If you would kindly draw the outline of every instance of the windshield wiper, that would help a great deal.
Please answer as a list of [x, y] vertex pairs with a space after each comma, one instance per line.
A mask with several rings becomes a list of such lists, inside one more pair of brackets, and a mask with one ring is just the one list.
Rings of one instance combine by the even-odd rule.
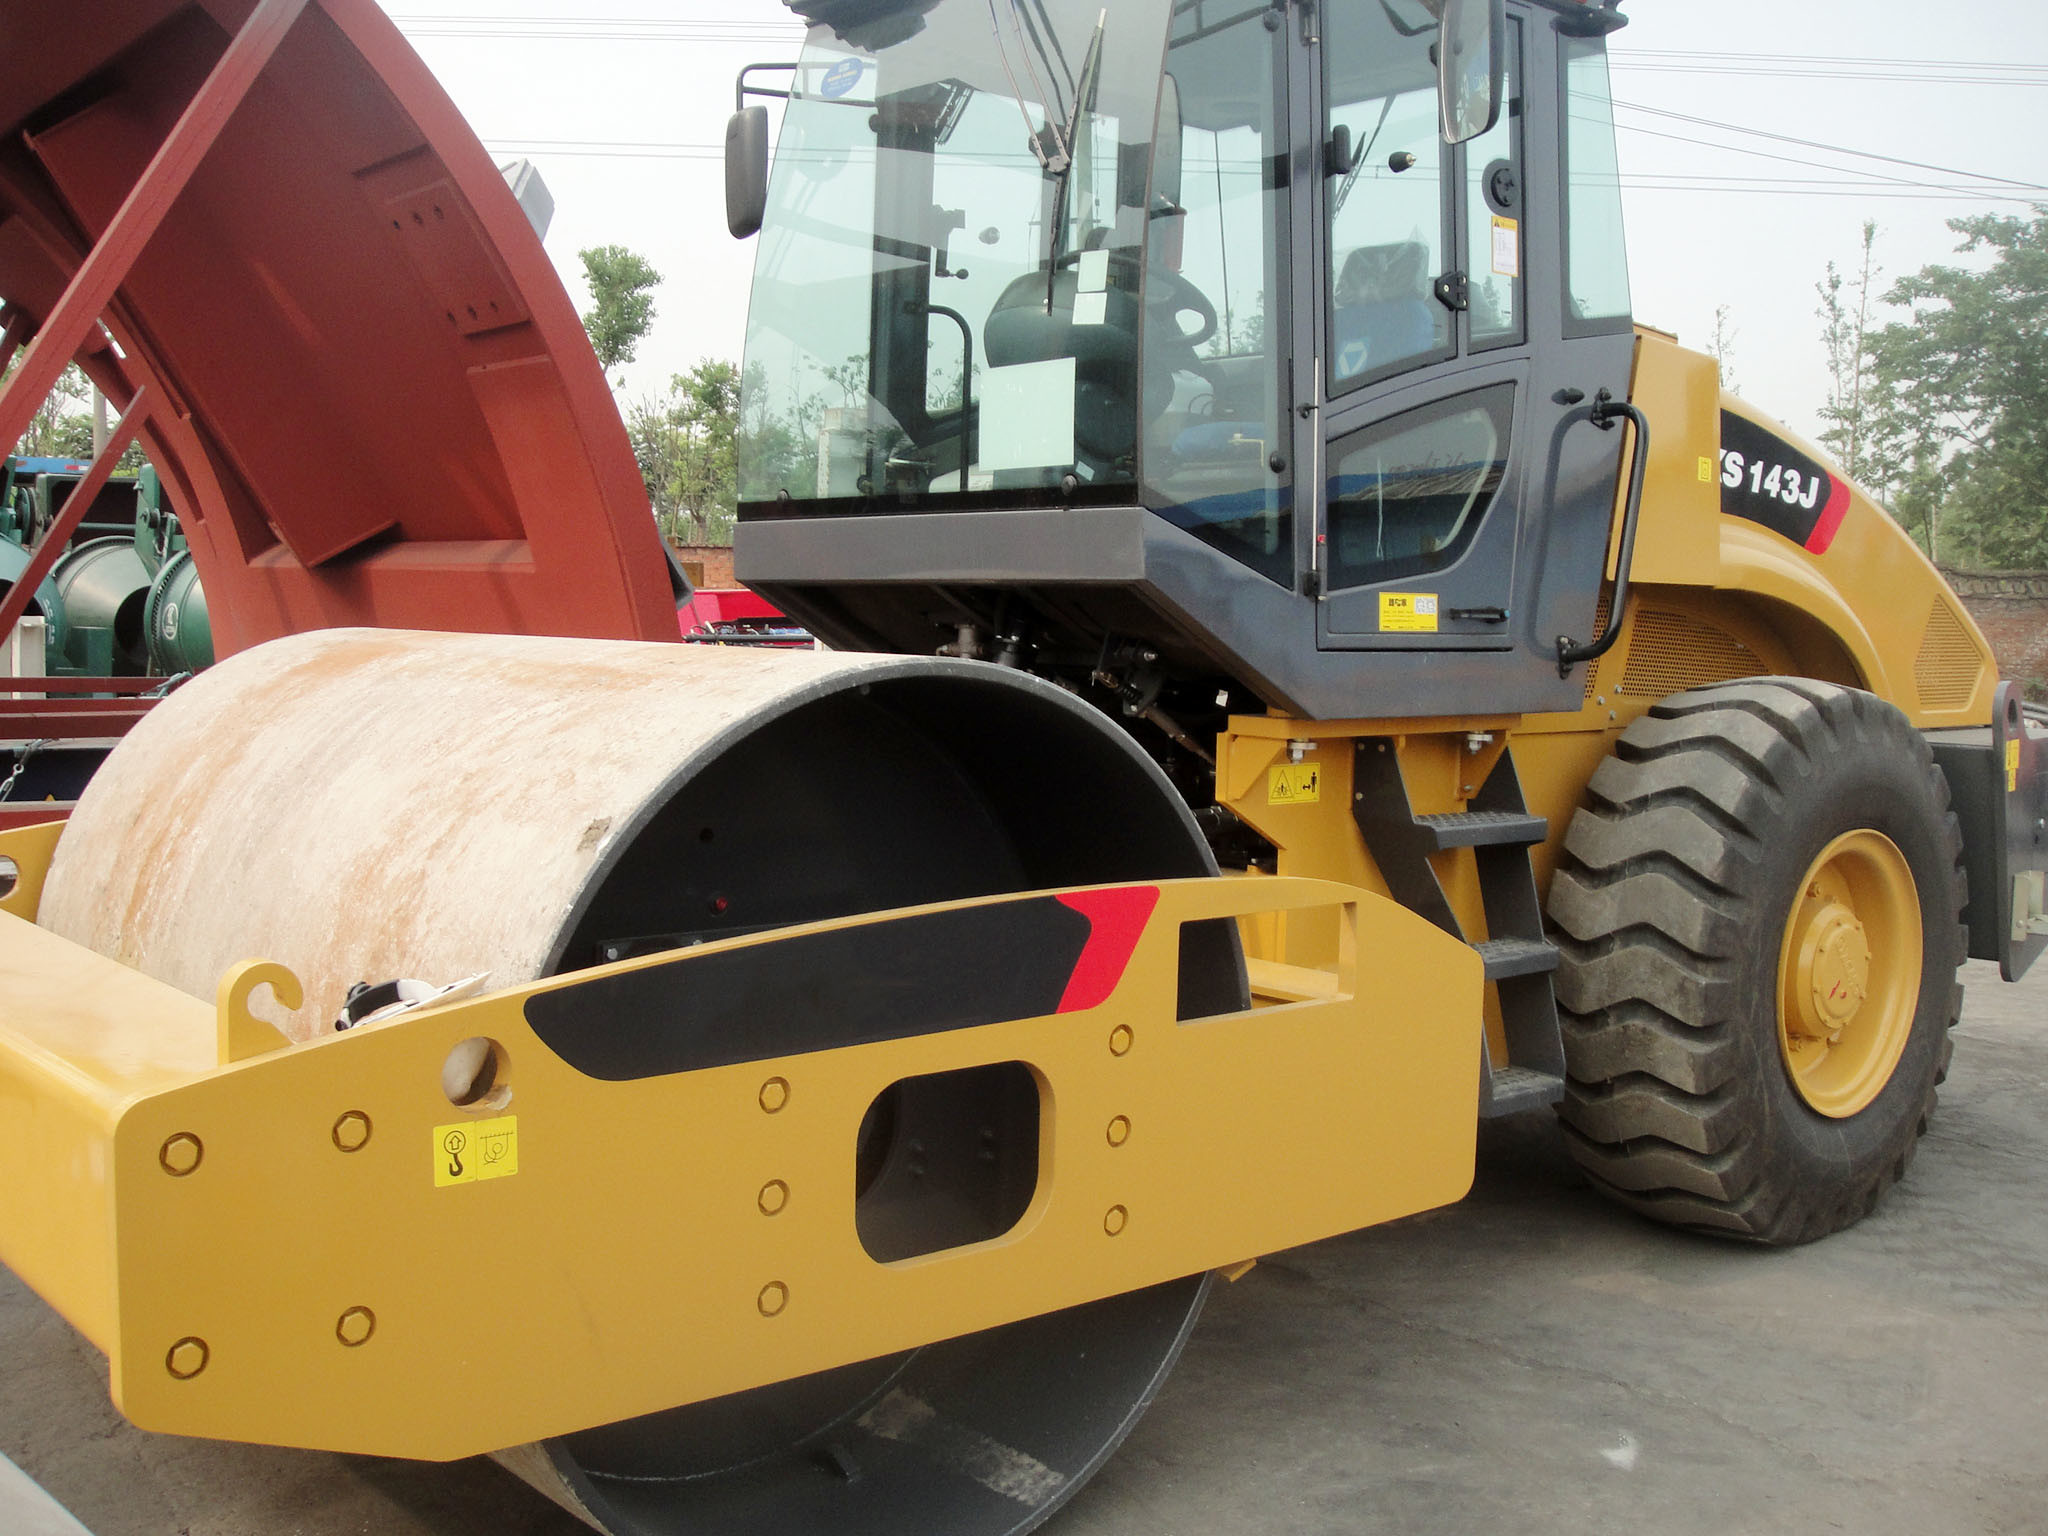
[[[1067, 59], [1056, 28], [1042, 0], [1029, 0], [1029, 6], [1020, 7], [1019, 13], [1031, 41], [1054, 84], [1054, 108], [1063, 113], [1068, 110], [1070, 99], [1077, 89], [1074, 73]], [[1043, 25], [1043, 36], [1038, 24], [1033, 22], [1031, 13], [1034, 9]], [[1060, 76], [1064, 76], [1065, 94], [1060, 94]]]
[[1071, 112], [1063, 136], [1064, 162], [1057, 170], [1047, 258], [1048, 292], [1047, 298], [1048, 310], [1052, 307], [1058, 262], [1064, 253], [1068, 205], [1074, 166], [1074, 150], [1084, 114], [1093, 112], [1099, 88], [1107, 15], [1106, 8], [1101, 11], [1085, 57]]
[[[1026, 67], [1039, 91], [1040, 105], [1047, 112], [1048, 120], [1045, 131], [1033, 126], [1026, 96], [1013, 70], [1001, 20], [997, 10], [997, 0], [987, 0], [997, 56], [1027, 131], [1027, 143], [1043, 170], [1056, 175], [1070, 159], [1066, 146], [1059, 138], [1052, 108], [1045, 100], [1046, 93], [1026, 57]], [[1047, 131], [1054, 135], [1054, 153], [1049, 156], [1042, 138]]]

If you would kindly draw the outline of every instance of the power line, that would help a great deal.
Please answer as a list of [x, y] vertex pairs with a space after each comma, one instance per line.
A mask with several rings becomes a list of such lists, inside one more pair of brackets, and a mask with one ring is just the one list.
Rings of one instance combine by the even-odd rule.
[[2048, 86], [2048, 64], [1977, 60], [1923, 60], [1892, 57], [1792, 54], [1753, 54], [1707, 50], [1621, 49], [1612, 50], [1609, 58], [1617, 71], [1736, 75], [1752, 78], [1850, 80], [1865, 84], [1875, 83], [1962, 86]]
[[552, 157], [628, 159], [719, 160], [723, 158], [723, 146], [675, 144], [624, 144], [585, 143], [570, 141], [544, 142], [509, 139], [505, 140], [485, 139], [483, 144], [494, 154], [513, 154], [531, 158]]
[[[1976, 196], [2005, 196], [2005, 194], [1987, 194], [1982, 187], [1964, 184], [1938, 185], [1931, 183], [1907, 183], [1901, 184], [1813, 177], [1742, 177], [1725, 173], [1689, 173], [1654, 171], [1623, 173], [1623, 180], [1644, 180], [1736, 184], [1767, 188], [1832, 188], [1878, 192], [1901, 191], [1924, 187], [1931, 193]], [[1605, 181], [1610, 178], [1592, 177], [1587, 181]]]
[[[1725, 173], [1675, 173], [1647, 172], [1591, 180], [1636, 191], [1696, 191], [1713, 195], [1789, 196], [1932, 201], [2029, 201], [2014, 194], [1996, 193], [1971, 185], [1947, 185], [1891, 179], [1863, 180], [1781, 177], [1736, 178]], [[710, 162], [722, 159], [723, 145], [705, 142], [550, 140], [509, 138], [484, 141], [493, 153], [579, 158], [646, 159]], [[1815, 162], [1792, 161], [1820, 169], [1840, 169]], [[1243, 174], [1261, 174], [1256, 165]], [[1235, 174], [1239, 168], [1225, 167], [1226, 174]], [[1009, 158], [1025, 164], [1022, 155]]]
[[1862, 85], [1881, 84], [1959, 87], [2048, 87], [2048, 72], [2026, 75], [1989, 74], [1985, 75], [1938, 74], [1917, 70], [1880, 71], [1785, 67], [1777, 68], [1740, 68], [1710, 65], [1640, 65], [1616, 58], [1614, 65], [1617, 72], [1636, 74], [1656, 73], [1766, 80], [1850, 81]]
[[1737, 64], [1756, 63], [1811, 63], [1835, 66], [1863, 66], [1912, 65], [1916, 67], [1985, 70], [2009, 69], [2013, 70], [2042, 69], [2048, 66], [2003, 61], [1911, 60], [1893, 57], [1805, 54], [1766, 54], [1737, 51], [1693, 50], [1666, 50], [1619, 48], [1610, 51], [1614, 59], [1658, 59], [1719, 60]]
[[596, 16], [576, 14], [458, 13], [423, 13], [388, 11], [389, 18], [400, 26], [496, 27], [605, 28], [661, 27], [796, 32], [805, 31], [804, 23], [793, 18], [785, 23], [769, 23], [757, 19], [683, 18], [656, 16]]
[[[2036, 184], [1928, 163], [1914, 161], [1717, 121], [1664, 109], [1616, 100], [1616, 107], [1703, 127], [1815, 150], [1940, 174], [1990, 182], [2035, 192], [2048, 190]], [[1749, 154], [1760, 153], [1730, 145], [1725, 147], [1733, 152]]]
[[2023, 202], [2027, 200], [1996, 194], [1901, 190], [1875, 186], [1867, 191], [1804, 189], [1793, 186], [1774, 186], [1755, 183], [1733, 183], [1725, 185], [1707, 185], [1695, 183], [1670, 184], [1648, 179], [1624, 178], [1619, 184], [1624, 190], [1658, 192], [1682, 192], [1709, 195], [1772, 196], [1796, 196], [1806, 198], [1852, 199], [1859, 201], [2000, 202], [2006, 201]]
[[408, 36], [418, 36], [548, 40], [796, 43], [804, 34], [800, 23], [779, 26], [753, 21], [660, 18], [415, 14], [393, 14], [391, 20]]
[[1975, 73], [2039, 73], [2048, 70], [2048, 63], [1981, 60], [1935, 60], [1910, 58], [1812, 54], [1773, 54], [1701, 50], [1668, 50], [1616, 48], [1609, 51], [1614, 64], [1647, 67], [1712, 65], [1731, 68], [1786, 67], [1838, 69], [1907, 69], [1919, 71], [1963, 71]]
[[[1914, 179], [1790, 156], [1622, 123], [1615, 126], [1619, 132], [1660, 139], [1768, 161], [1865, 177], [1872, 193], [1905, 190], [1947, 193], [1946, 186]], [[1973, 187], [1970, 194], [1984, 200], [2027, 203], [2048, 197], [2048, 186], [2033, 186], [2023, 183], [2010, 183], [2020, 191], [2007, 191], [1988, 186]], [[1953, 173], [1966, 176], [1971, 173]]]

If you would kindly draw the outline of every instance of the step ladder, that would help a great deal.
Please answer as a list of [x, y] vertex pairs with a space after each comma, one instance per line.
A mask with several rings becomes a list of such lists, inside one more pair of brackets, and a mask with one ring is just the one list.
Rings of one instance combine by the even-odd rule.
[[1495, 1067], [1489, 1050], [1481, 1053], [1480, 1114], [1489, 1118], [1547, 1107], [1563, 1098], [1565, 1066], [1553, 979], [1560, 953], [1545, 937], [1530, 850], [1548, 837], [1548, 820], [1529, 813], [1510, 753], [1504, 754], [1465, 812], [1416, 815], [1390, 741], [1366, 737], [1356, 742], [1353, 814], [1394, 898], [1452, 935], [1471, 943], [1445, 896], [1430, 857], [1455, 848], [1474, 851], [1488, 937], [1474, 946], [1484, 961], [1486, 980], [1496, 986], [1508, 1050], [1508, 1064]]

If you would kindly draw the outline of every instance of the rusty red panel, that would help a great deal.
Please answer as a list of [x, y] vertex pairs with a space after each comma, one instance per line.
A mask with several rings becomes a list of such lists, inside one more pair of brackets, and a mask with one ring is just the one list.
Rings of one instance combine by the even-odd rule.
[[[0, 741], [89, 741], [122, 736], [144, 717], [155, 700], [135, 698], [96, 700], [58, 699], [44, 700], [10, 697], [0, 698]], [[11, 679], [15, 684], [26, 680]]]
[[[314, 0], [296, 22], [124, 279], [104, 317], [118, 345], [87, 358], [88, 370], [119, 402], [149, 384], [155, 407], [143, 436], [190, 534], [222, 652], [301, 628], [366, 624], [672, 639], [677, 634], [664, 557], [618, 412], [565, 291], [489, 156], [373, 0]], [[41, 322], [253, 9], [253, 0], [7, 0], [8, 32], [41, 40], [35, 49], [0, 49], [0, 294]]]
[[74, 807], [74, 802], [40, 802], [24, 805], [10, 805], [0, 801], [0, 832], [10, 831], [29, 826], [67, 820]]

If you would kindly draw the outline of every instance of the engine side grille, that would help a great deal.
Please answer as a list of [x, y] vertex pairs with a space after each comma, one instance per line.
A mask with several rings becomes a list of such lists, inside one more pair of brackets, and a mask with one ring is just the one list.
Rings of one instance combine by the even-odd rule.
[[1944, 597], [1936, 598], [1915, 663], [1915, 678], [1921, 707], [1928, 711], [1950, 711], [1965, 708], [1973, 696], [1985, 662], [1984, 655], [1967, 628]]
[[1683, 613], [1646, 609], [1637, 613], [1625, 671], [1618, 692], [1627, 697], [1658, 699], [1689, 689], [1760, 675], [1766, 670], [1756, 653], [1730, 633]]

